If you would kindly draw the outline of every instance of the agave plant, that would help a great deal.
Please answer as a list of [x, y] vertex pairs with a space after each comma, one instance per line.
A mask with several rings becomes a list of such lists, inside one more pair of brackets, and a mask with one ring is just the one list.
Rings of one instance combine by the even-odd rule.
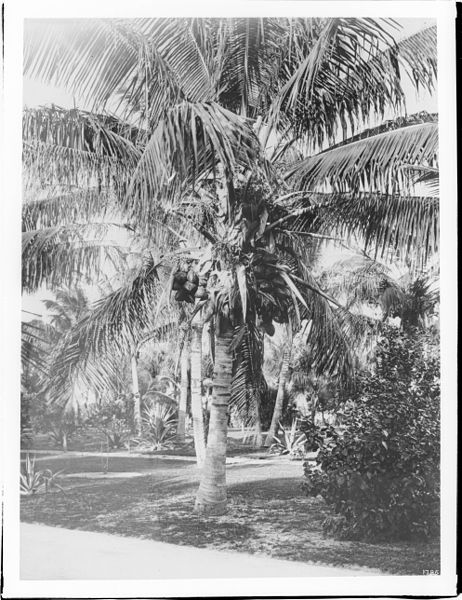
[[305, 434], [297, 428], [298, 419], [293, 419], [290, 429], [285, 429], [281, 423], [279, 423], [280, 432], [280, 436], [274, 436], [274, 442], [271, 446], [269, 451], [275, 454], [288, 455], [292, 459], [302, 458], [305, 452], [306, 438]]
[[145, 438], [150, 444], [154, 450], [161, 450], [169, 447], [175, 438], [177, 421], [174, 409], [164, 404], [159, 403], [155, 403], [144, 411], [143, 424], [144, 422], [144, 434]]
[[20, 473], [20, 491], [21, 495], [31, 495], [36, 493], [44, 487], [44, 483], [41, 471], [36, 471], [35, 464], [35, 457], [31, 458], [29, 454], [27, 454], [23, 472]]
[[31, 458], [28, 452], [24, 467], [24, 471], [20, 473], [20, 491], [21, 495], [29, 496], [45, 490], [46, 494], [51, 489], [56, 488], [63, 492], [64, 492], [63, 488], [57, 483], [57, 480], [63, 471], [58, 471], [54, 473], [49, 469], [41, 470], [36, 470], [35, 457]]

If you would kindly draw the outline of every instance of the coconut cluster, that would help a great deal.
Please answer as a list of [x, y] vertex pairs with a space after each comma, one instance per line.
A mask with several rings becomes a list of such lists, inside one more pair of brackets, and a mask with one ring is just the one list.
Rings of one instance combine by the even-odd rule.
[[175, 292], [175, 301], [182, 302], [194, 303], [196, 299], [206, 300], [209, 296], [206, 288], [207, 282], [207, 278], [199, 275], [192, 267], [187, 270], [178, 270], [174, 275], [172, 288]]

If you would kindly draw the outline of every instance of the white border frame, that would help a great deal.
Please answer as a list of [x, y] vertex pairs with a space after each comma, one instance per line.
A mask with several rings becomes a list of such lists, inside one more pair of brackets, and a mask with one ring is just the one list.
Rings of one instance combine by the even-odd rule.
[[[455, 594], [456, 486], [457, 477], [456, 462], [457, 294], [457, 225], [455, 75], [455, 4], [447, 1], [384, 1], [362, 2], [322, 1], [235, 1], [231, 3], [192, 2], [188, 4], [173, 0], [163, 3], [141, 0], [104, 2], [81, 0], [70, 6], [62, 1], [31, 1], [7, 0], [5, 8], [5, 72], [2, 170], [4, 178], [1, 226], [3, 250], [1, 264], [4, 285], [2, 296], [3, 313], [2, 360], [5, 382], [2, 386], [4, 426], [3, 446], [4, 486], [4, 598], [71, 597], [203, 597], [224, 595], [261, 597], [265, 596], [384, 595], [401, 595], [434, 596]], [[118, 581], [25, 581], [19, 579], [19, 496], [17, 486], [19, 467], [19, 400], [20, 314], [20, 214], [21, 196], [22, 31], [24, 18], [69, 17], [192, 16], [347, 16], [436, 18], [438, 26], [438, 83], [441, 180], [441, 311], [442, 367], [442, 469], [441, 574], [437, 576], [400, 576], [333, 578], [288, 578], [254, 579]]]

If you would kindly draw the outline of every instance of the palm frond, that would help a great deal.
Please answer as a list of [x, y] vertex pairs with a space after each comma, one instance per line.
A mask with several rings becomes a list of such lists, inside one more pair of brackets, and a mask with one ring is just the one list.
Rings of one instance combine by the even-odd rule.
[[55, 352], [51, 362], [49, 392], [51, 400], [62, 402], [71, 381], [81, 380], [84, 384], [98, 391], [104, 390], [108, 386], [112, 389], [117, 380], [117, 362], [129, 356], [138, 341], [146, 334], [146, 329], [152, 327], [153, 315], [164, 288], [159, 277], [159, 266], [151, 257], [146, 257], [141, 267], [135, 271], [125, 284], [97, 302], [87, 314], [70, 329]]
[[434, 167], [415, 165], [403, 165], [402, 169], [408, 171], [411, 175], [413, 185], [416, 186], [422, 183], [428, 189], [429, 195], [439, 195], [439, 169]]
[[110, 115], [98, 114], [76, 109], [65, 109], [55, 106], [24, 110], [23, 116], [23, 162], [25, 171], [26, 183], [39, 181], [44, 186], [54, 184], [79, 186], [98, 185], [110, 186], [116, 182], [121, 185], [137, 164], [140, 154], [138, 146], [144, 134], [137, 129]]
[[246, 426], [254, 425], [260, 404], [262, 392], [266, 385], [262, 369], [263, 363], [263, 335], [256, 325], [249, 318], [246, 323], [236, 328], [233, 339], [232, 346], [235, 353], [234, 370], [231, 389], [230, 404], [239, 414]]
[[34, 230], [44, 228], [50, 228], [62, 225], [90, 222], [107, 217], [112, 217], [116, 209], [112, 194], [108, 191], [95, 188], [87, 188], [85, 189], [70, 190], [65, 193], [56, 194], [52, 192], [45, 195], [37, 194], [24, 200], [22, 208], [22, 214], [23, 230]]
[[285, 20], [270, 18], [232, 18], [217, 20], [211, 28], [211, 35], [215, 41], [213, 55], [217, 57], [218, 69], [218, 77], [219, 101], [226, 107], [241, 115], [255, 118], [269, 105], [271, 92], [275, 86], [280, 65], [280, 54], [281, 42], [286, 36]]
[[329, 293], [337, 297], [345, 296], [346, 305], [350, 308], [357, 307], [361, 308], [363, 304], [373, 304], [381, 307], [385, 318], [391, 309], [404, 301], [405, 294], [401, 286], [392, 275], [389, 268], [385, 265], [364, 256], [356, 257], [349, 259], [343, 260], [334, 264], [327, 272], [323, 273], [323, 278], [326, 282]]
[[219, 165], [224, 178], [231, 179], [239, 165], [248, 167], [258, 160], [258, 139], [249, 124], [238, 116], [215, 103], [193, 103], [183, 102], [170, 110], [164, 119], [160, 122], [146, 146], [135, 172], [127, 198], [139, 218], [147, 214], [149, 205], [161, 195], [164, 201], [166, 196], [178, 200], [181, 196], [180, 191], [186, 187], [193, 188], [196, 180], [202, 175], [209, 173], [214, 177], [218, 176]]
[[119, 268], [124, 264], [125, 254], [119, 245], [102, 240], [110, 225], [104, 223], [90, 225], [60, 226], [23, 232], [22, 249], [22, 276], [23, 290], [32, 293], [44, 285], [52, 289], [61, 286], [75, 286], [82, 277], [93, 275], [99, 271], [106, 260]]
[[47, 372], [47, 362], [51, 349], [47, 339], [46, 328], [42, 322], [37, 320], [32, 322], [21, 322], [21, 361], [22, 369], [25, 370], [32, 368], [43, 374]]
[[32, 77], [40, 77], [44, 82], [65, 86], [87, 103], [92, 102], [95, 107], [103, 108], [110, 103], [145, 111], [146, 103], [160, 111], [173, 100], [186, 99], [193, 101], [210, 99], [211, 89], [210, 77], [202, 53], [195, 40], [187, 19], [55, 19], [26, 21], [24, 69], [26, 74]]
[[315, 34], [315, 43], [291, 54], [287, 66], [290, 76], [282, 88], [273, 107], [273, 121], [286, 117], [291, 123], [297, 137], [306, 136], [311, 146], [321, 148], [326, 140], [333, 144], [338, 128], [342, 129], [345, 139], [348, 129], [352, 135], [371, 114], [382, 118], [387, 106], [395, 108], [404, 104], [404, 94], [401, 84], [401, 68], [412, 75], [411, 80], [417, 86], [432, 88], [436, 74], [436, 28], [431, 28], [396, 43], [394, 37], [396, 25], [391, 19], [323, 19], [317, 26], [318, 30]]
[[403, 164], [434, 166], [438, 150], [438, 123], [421, 123], [374, 135], [330, 149], [306, 159], [291, 168], [286, 175], [297, 189], [315, 190], [327, 185], [335, 192], [360, 191], [378, 191], [392, 193], [406, 191], [409, 187], [409, 182], [405, 179], [402, 169]]

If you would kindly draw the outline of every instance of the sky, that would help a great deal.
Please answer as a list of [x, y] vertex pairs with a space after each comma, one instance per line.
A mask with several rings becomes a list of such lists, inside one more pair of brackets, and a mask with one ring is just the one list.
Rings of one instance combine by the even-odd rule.
[[[73, 95], [63, 88], [45, 84], [25, 76], [23, 83], [23, 105], [31, 107], [49, 104], [54, 104], [67, 108], [77, 107], [82, 108], [88, 108], [78, 102]], [[425, 90], [421, 90], [419, 94], [406, 76], [403, 80], [403, 87], [406, 97], [407, 114], [411, 114], [422, 111], [433, 112], [438, 112], [438, 105], [436, 93], [431, 94]], [[44, 315], [44, 306], [41, 299], [52, 297], [51, 292], [45, 291], [31, 296], [23, 296], [23, 307], [24, 311], [23, 316], [24, 320], [30, 320], [36, 318], [35, 314]], [[396, 19], [402, 27], [399, 33], [395, 34], [397, 40], [407, 37], [418, 31], [434, 24], [434, 19]], [[327, 266], [341, 259], [345, 251], [340, 248], [332, 248], [324, 255], [323, 260]], [[385, 115], [386, 119], [394, 118], [391, 112]]]
[[[23, 88], [23, 105], [30, 107], [53, 103], [64, 108], [72, 108], [75, 104], [80, 108], [89, 108], [80, 104], [76, 98], [63, 87], [58, 87], [44, 84], [38, 81], [25, 76]], [[423, 110], [430, 112], [437, 112], [437, 103], [436, 92], [433, 96], [424, 90], [418, 95], [409, 80], [405, 79], [403, 85], [407, 100], [407, 111], [409, 115]], [[410, 36], [418, 31], [434, 24], [434, 19], [401, 18], [396, 21], [403, 27], [400, 31], [394, 34], [397, 40]]]

